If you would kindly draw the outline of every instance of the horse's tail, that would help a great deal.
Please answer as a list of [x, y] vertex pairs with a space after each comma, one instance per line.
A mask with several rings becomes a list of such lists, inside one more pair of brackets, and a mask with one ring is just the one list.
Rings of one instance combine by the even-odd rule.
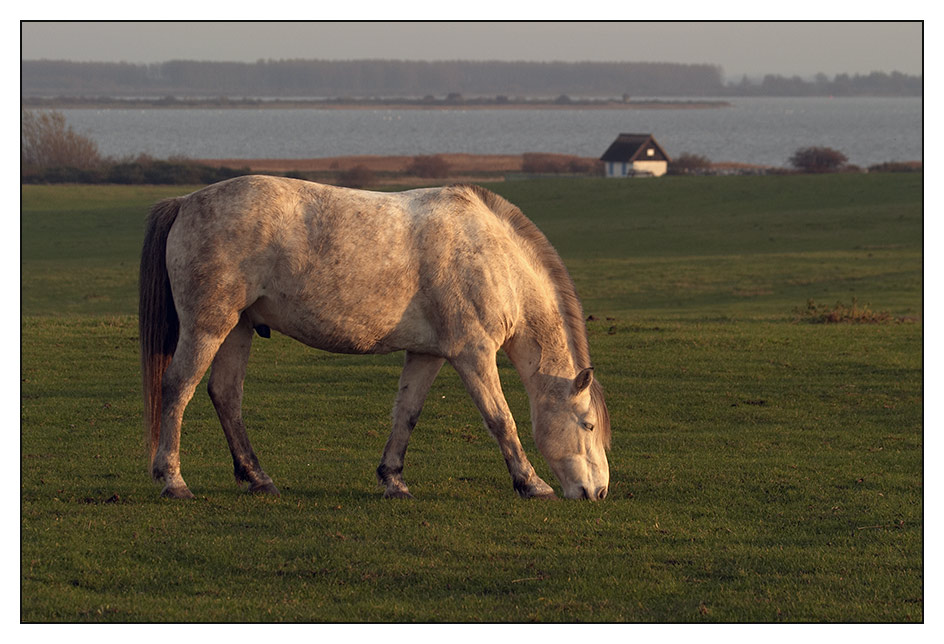
[[145, 436], [149, 451], [149, 464], [154, 458], [160, 433], [162, 407], [162, 377], [170, 362], [177, 344], [179, 332], [179, 322], [170, 287], [166, 263], [166, 250], [168, 234], [179, 212], [181, 201], [178, 197], [159, 202], [153, 206], [148, 217], [140, 267], [139, 328], [145, 412]]

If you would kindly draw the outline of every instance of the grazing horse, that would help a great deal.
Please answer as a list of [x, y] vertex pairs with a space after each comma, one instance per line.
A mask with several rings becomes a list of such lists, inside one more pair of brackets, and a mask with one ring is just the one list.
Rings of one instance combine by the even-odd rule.
[[411, 497], [402, 473], [407, 444], [433, 380], [446, 360], [455, 368], [498, 444], [519, 496], [554, 498], [554, 489], [539, 477], [524, 452], [499, 381], [495, 353], [503, 348], [521, 376], [529, 397], [534, 440], [569, 498], [601, 499], [607, 494], [610, 423], [602, 392], [591, 367], [583, 313], [572, 282], [557, 253], [536, 226], [508, 201], [478, 186], [461, 185], [387, 193], [352, 190], [286, 178], [245, 176], [214, 184], [186, 196], [160, 201], [150, 211], [142, 255], [140, 281], [140, 338], [151, 475], [164, 483], [163, 496], [181, 498], [193, 497], [181, 475], [179, 456], [182, 414], [204, 374], [211, 369], [208, 389], [232, 453], [236, 478], [255, 492], [279, 494], [251, 447], [241, 413], [244, 380], [253, 332], [267, 338], [272, 329], [313, 347], [331, 352], [364, 354], [406, 351], [393, 413], [393, 426], [376, 473], [386, 497]]

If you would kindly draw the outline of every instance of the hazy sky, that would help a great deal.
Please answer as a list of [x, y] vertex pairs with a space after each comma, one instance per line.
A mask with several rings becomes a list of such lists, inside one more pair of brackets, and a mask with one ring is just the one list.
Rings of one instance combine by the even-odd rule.
[[550, 22], [353, 23], [331, 22], [197, 22], [22, 22], [21, 27], [21, 58], [148, 63], [179, 59], [252, 62], [261, 59], [299, 58], [336, 59], [386, 58], [417, 60], [636, 61], [720, 64], [728, 80], [739, 80], [742, 74], [754, 75], [768, 73], [808, 77], [820, 71], [826, 74], [884, 72], [922, 73], [922, 24], [917, 22]]

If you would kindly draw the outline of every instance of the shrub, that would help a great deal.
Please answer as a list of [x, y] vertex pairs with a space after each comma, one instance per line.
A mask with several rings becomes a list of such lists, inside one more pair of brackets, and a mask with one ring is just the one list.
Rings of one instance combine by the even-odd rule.
[[115, 162], [88, 169], [70, 167], [24, 168], [21, 174], [21, 182], [26, 183], [81, 183], [94, 184], [109, 183], [129, 185], [136, 184], [208, 184], [250, 173], [249, 168], [212, 167], [186, 160], [155, 160], [143, 155], [135, 159]]
[[84, 169], [72, 167], [52, 167], [37, 171], [36, 174], [31, 174], [20, 177], [22, 182], [63, 183], [95, 184], [105, 182], [106, 172], [104, 168], [94, 168]]
[[21, 163], [24, 168], [72, 168], [85, 170], [97, 167], [102, 161], [96, 143], [87, 137], [77, 134], [66, 122], [64, 114], [57, 111], [46, 111], [36, 112], [24, 109], [21, 114]]
[[450, 167], [449, 163], [440, 155], [434, 155], [430, 156], [414, 156], [411, 163], [406, 170], [407, 174], [420, 177], [429, 178], [443, 178], [449, 176]]
[[145, 183], [145, 177], [142, 163], [127, 162], [125, 163], [116, 163], [109, 168], [107, 175], [107, 182], [119, 184], [141, 184]]
[[342, 186], [352, 188], [362, 188], [374, 182], [374, 173], [366, 166], [361, 164], [353, 167], [348, 170], [341, 172], [338, 176], [338, 183]]
[[818, 173], [836, 172], [843, 168], [848, 159], [842, 152], [826, 147], [807, 147], [796, 150], [790, 158], [790, 164], [795, 168], [803, 172]]
[[920, 162], [885, 162], [867, 167], [869, 172], [919, 172], [923, 171], [923, 164]]
[[526, 173], [561, 173], [566, 171], [565, 164], [558, 156], [549, 154], [539, 153], [524, 153], [522, 157], [522, 171]]
[[107, 176], [109, 182], [123, 184], [147, 184], [170, 185], [210, 183], [221, 179], [220, 175], [229, 173], [222, 173], [209, 167], [185, 161], [173, 161], [155, 160], [144, 156], [134, 161], [117, 163], [110, 167]]
[[534, 174], [562, 174], [566, 173], [575, 174], [603, 175], [603, 163], [597, 160], [559, 154], [533, 153], [522, 154], [522, 172]]
[[681, 154], [671, 161], [668, 165], [667, 173], [673, 175], [696, 174], [705, 172], [711, 168], [711, 161], [706, 157], [686, 152]]
[[602, 175], [603, 173], [604, 165], [602, 161], [577, 157], [574, 157], [567, 162], [567, 171], [573, 174]]

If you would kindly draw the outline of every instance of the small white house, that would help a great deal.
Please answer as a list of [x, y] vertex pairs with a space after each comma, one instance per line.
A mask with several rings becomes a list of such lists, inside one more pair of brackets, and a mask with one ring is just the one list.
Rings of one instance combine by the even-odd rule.
[[669, 160], [668, 156], [651, 134], [628, 134], [622, 133], [617, 138], [608, 148], [601, 158], [605, 165], [605, 176], [619, 178], [637, 176], [660, 176], [666, 174]]

